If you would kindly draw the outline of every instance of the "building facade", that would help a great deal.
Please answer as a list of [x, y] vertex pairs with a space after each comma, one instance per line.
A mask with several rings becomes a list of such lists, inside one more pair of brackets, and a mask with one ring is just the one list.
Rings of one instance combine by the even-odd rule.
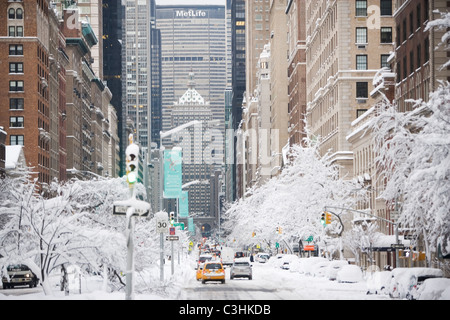
[[92, 67], [91, 48], [98, 44], [98, 38], [88, 21], [80, 18], [80, 11], [76, 4], [58, 1], [36, 0], [38, 1], [2, 1], [0, 8], [5, 14], [5, 19], [1, 19], [2, 31], [0, 37], [2, 73], [6, 75], [0, 83], [0, 89], [8, 95], [0, 104], [0, 125], [7, 129], [6, 145], [22, 145], [27, 164], [36, 175], [40, 184], [47, 184], [54, 180], [64, 181], [74, 176], [81, 178], [91, 178], [88, 174], [105, 175], [103, 169], [107, 164], [107, 152], [109, 124], [105, 117], [111, 94]]
[[407, 103], [406, 100], [411, 99], [428, 101], [430, 93], [436, 90], [440, 81], [448, 81], [450, 75], [447, 68], [441, 69], [441, 67], [449, 59], [446, 51], [442, 49], [435, 49], [441, 41], [443, 35], [446, 31], [426, 30], [426, 24], [430, 21], [440, 18], [440, 14], [434, 11], [444, 12], [448, 12], [448, 1], [438, 0], [433, 1], [425, 0], [412, 1], [402, 0], [396, 0], [398, 9], [395, 13], [396, 33], [395, 63], [396, 79], [396, 97], [398, 106], [400, 111], [411, 111], [413, 107], [412, 103]]
[[[0, 80], [0, 90], [4, 93], [4, 97], [0, 102], [0, 126], [4, 127], [8, 133], [6, 145], [24, 145], [25, 154], [28, 164], [37, 174], [40, 183], [49, 183], [51, 179], [51, 151], [50, 118], [51, 98], [50, 89], [54, 90], [54, 80], [50, 85], [50, 66], [55, 58], [51, 56], [49, 31], [53, 12], [49, 8], [49, 3], [45, 0], [37, 1], [1, 1], [0, 6], [1, 17], [0, 23], [0, 72], [3, 76]], [[55, 107], [54, 102], [51, 107]]]
[[289, 101], [288, 106], [289, 121], [288, 125], [289, 145], [299, 145], [303, 143], [303, 139], [307, 136], [305, 128], [306, 126], [306, 31], [305, 6], [306, 2], [303, 0], [290, 0], [287, 5], [286, 12], [287, 16], [288, 38], [289, 61], [288, 68], [288, 97]]
[[394, 47], [395, 22], [393, 17], [394, 11], [394, 4], [392, 0], [322, 1], [314, 1], [308, 0], [306, 4], [306, 17], [307, 39], [306, 47], [307, 115], [308, 129], [312, 139], [320, 141], [320, 151], [322, 155], [328, 152], [335, 163], [341, 166], [340, 177], [352, 178], [353, 168], [353, 154], [351, 146], [346, 137], [350, 130], [352, 122], [366, 111], [375, 103], [369, 93], [373, 90], [372, 80], [375, 74], [381, 67], [388, 66], [387, 60]]

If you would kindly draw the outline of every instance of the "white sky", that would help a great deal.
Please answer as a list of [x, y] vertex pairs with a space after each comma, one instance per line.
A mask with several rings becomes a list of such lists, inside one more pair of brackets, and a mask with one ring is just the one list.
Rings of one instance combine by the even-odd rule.
[[156, 4], [159, 5], [187, 5], [196, 4], [215, 5], [224, 5], [226, 4], [226, 0], [156, 0]]

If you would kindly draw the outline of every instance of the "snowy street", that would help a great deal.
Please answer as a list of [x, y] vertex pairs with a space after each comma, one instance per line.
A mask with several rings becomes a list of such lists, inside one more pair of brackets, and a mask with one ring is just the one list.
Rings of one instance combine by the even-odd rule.
[[279, 268], [266, 264], [253, 263], [253, 280], [241, 279], [230, 280], [229, 273], [229, 268], [226, 269], [227, 275], [225, 285], [218, 282], [213, 282], [202, 284], [201, 281], [196, 281], [194, 277], [186, 284], [177, 298], [185, 300], [193, 299], [198, 300], [361, 300], [372, 299], [383, 300], [390, 299], [388, 295], [366, 295], [367, 287], [366, 282], [354, 283], [338, 283], [335, 281], [331, 281], [323, 277], [318, 277], [308, 276]]
[[[175, 264], [175, 273], [173, 277], [170, 276], [170, 262], [166, 262], [165, 269], [165, 275], [167, 282], [164, 290], [157, 286], [150, 289], [151, 293], [136, 289], [135, 300], [191, 300], [203, 301], [214, 300], [389, 300], [389, 295], [367, 295], [367, 286], [366, 281], [355, 283], [339, 283], [335, 281], [331, 281], [324, 277], [316, 277], [282, 269], [271, 264], [253, 263], [253, 280], [239, 279], [230, 280], [230, 268], [226, 267], [226, 281], [224, 285], [219, 282], [209, 282], [205, 284], [196, 280], [195, 275], [194, 263], [190, 259], [182, 261], [180, 265]], [[108, 293], [102, 290], [102, 278], [98, 276], [90, 278], [82, 277], [81, 294], [72, 291], [68, 297], [58, 289], [58, 277], [54, 276], [52, 281], [53, 296], [45, 296], [41, 287], [31, 289], [22, 287], [0, 291], [0, 300], [125, 300], [125, 292], [118, 292]], [[148, 273], [136, 274], [141, 280]], [[146, 279], [148, 284], [150, 280]]]

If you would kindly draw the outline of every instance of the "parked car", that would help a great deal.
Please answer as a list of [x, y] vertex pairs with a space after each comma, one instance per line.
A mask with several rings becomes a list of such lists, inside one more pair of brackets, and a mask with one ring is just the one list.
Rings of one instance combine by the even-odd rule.
[[421, 284], [417, 291], [412, 293], [412, 298], [418, 300], [450, 300], [450, 279], [446, 278], [428, 278]]
[[325, 272], [325, 277], [326, 277], [330, 280], [336, 280], [337, 274], [342, 268], [344, 266], [348, 265], [348, 262], [344, 260], [332, 260], [326, 269]]
[[352, 283], [361, 282], [363, 279], [363, 275], [361, 270], [359, 266], [353, 265], [346, 265], [341, 268], [341, 270], [339, 270], [337, 274], [336, 279], [339, 283]]
[[368, 288], [367, 294], [387, 294], [388, 292], [389, 285], [391, 278], [391, 272], [389, 271], [378, 271], [372, 273], [367, 276], [367, 290]]
[[2, 278], [3, 289], [14, 288], [15, 286], [19, 286], [28, 285], [30, 288], [38, 286], [39, 281], [38, 277], [32, 272], [28, 266], [21, 264], [19, 265], [9, 265], [7, 268], [7, 272], [8, 276], [4, 275]]
[[269, 254], [265, 253], [258, 253], [255, 258], [255, 262], [256, 261], [260, 263], [265, 263], [269, 260], [270, 256]]
[[282, 265], [281, 264], [281, 269], [285, 270], [289, 270], [290, 268], [290, 261], [284, 261]]
[[312, 275], [316, 277], [321, 277], [325, 276], [326, 271], [331, 262], [331, 261], [326, 260], [324, 261], [318, 262], [316, 265], [315, 263], [312, 269]]
[[398, 268], [394, 269], [391, 273], [391, 279], [389, 287], [389, 294], [391, 298], [408, 299], [413, 299], [415, 292], [426, 279], [443, 277], [444, 275], [442, 269], [432, 268], [423, 268]]
[[245, 277], [249, 279], [250, 280], [252, 280], [252, 267], [249, 261], [243, 260], [238, 260], [233, 263], [233, 264], [231, 268], [230, 275], [230, 279], [232, 279], [240, 277]]
[[302, 259], [301, 269], [300, 272], [305, 274], [306, 275], [312, 275], [313, 273], [313, 269], [315, 264], [321, 262], [327, 261], [328, 260], [322, 257], [308, 257], [310, 258], [306, 258]]
[[225, 271], [221, 262], [216, 261], [214, 262], [206, 262], [203, 267], [202, 276], [202, 283], [205, 284], [207, 280], [208, 281], [221, 281], [223, 285], [225, 282]]

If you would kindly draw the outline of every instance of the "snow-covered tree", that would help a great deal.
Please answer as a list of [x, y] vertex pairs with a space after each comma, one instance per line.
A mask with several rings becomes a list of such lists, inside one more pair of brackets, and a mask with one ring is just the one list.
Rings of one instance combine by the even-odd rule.
[[371, 124], [376, 144], [377, 162], [378, 167], [382, 168], [387, 184], [385, 189], [381, 196], [392, 203], [399, 201], [402, 205], [400, 220], [403, 228], [411, 228], [414, 235], [424, 240], [428, 254], [436, 249], [438, 239], [443, 239], [449, 253], [450, 224], [450, 164], [450, 83], [442, 83], [437, 90], [431, 94], [428, 103], [416, 101], [414, 111], [403, 113], [397, 111], [395, 105], [387, 105], [385, 110], [380, 112], [379, 116], [375, 117]]
[[[225, 215], [227, 220], [224, 225], [229, 231], [228, 241], [235, 241], [242, 245], [260, 244], [265, 245], [272, 245], [276, 242], [289, 242], [295, 239], [303, 239], [313, 235], [315, 239], [327, 240], [328, 244], [333, 243], [332, 238], [328, 238], [320, 222], [320, 218], [325, 206], [334, 206], [351, 208], [357, 199], [358, 189], [363, 194], [361, 186], [354, 181], [341, 179], [340, 180], [338, 166], [331, 163], [328, 154], [320, 158], [317, 145], [309, 143], [308, 147], [292, 146], [289, 156], [290, 163], [286, 165], [279, 177], [273, 178], [260, 187], [255, 187], [248, 191], [248, 196], [232, 205]], [[342, 226], [335, 220], [327, 230], [332, 234], [338, 234]], [[282, 227], [282, 234], [276, 233], [276, 227]]]

